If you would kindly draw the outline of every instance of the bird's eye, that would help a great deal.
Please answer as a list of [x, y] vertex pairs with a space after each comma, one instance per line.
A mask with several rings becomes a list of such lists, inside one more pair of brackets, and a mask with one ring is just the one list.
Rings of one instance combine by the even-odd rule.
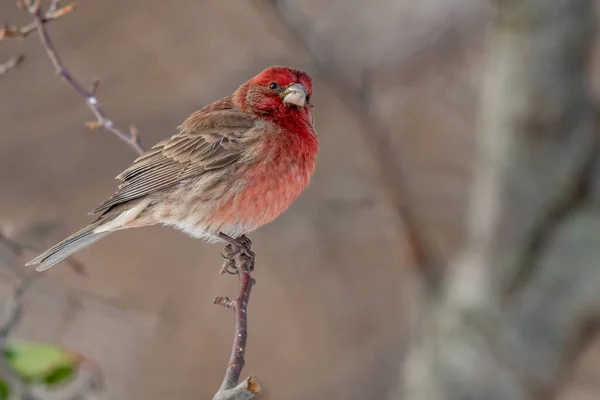
[[272, 82], [271, 84], [270, 82], [269, 88], [272, 89], [276, 89], [278, 86], [278, 84], [274, 82]]
[[311, 95], [309, 94], [307, 94], [306, 97], [306, 101], [307, 103], [310, 102]]

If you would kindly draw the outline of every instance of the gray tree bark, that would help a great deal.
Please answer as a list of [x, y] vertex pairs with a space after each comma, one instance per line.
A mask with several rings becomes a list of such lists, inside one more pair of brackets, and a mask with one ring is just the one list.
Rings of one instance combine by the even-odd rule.
[[568, 377], [574, 362], [597, 330], [600, 311], [600, 144], [596, 110], [591, 97], [588, 71], [591, 42], [595, 34], [593, 2], [589, 0], [498, 0], [494, 23], [489, 35], [488, 58], [482, 94], [475, 179], [472, 189], [467, 244], [462, 255], [448, 266], [442, 293], [423, 290], [421, 307], [415, 316], [415, 329], [395, 398], [414, 400], [458, 399], [499, 399], [522, 400], [555, 398]]

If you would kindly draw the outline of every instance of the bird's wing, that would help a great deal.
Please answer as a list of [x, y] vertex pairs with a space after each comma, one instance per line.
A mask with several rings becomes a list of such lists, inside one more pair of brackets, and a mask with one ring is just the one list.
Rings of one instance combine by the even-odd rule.
[[213, 109], [203, 109], [193, 114], [179, 126], [179, 133], [166, 140], [160, 142], [134, 161], [132, 165], [116, 177], [122, 181], [116, 193], [109, 199], [92, 211], [92, 214], [106, 211], [114, 206], [149, 194], [171, 186], [184, 179], [197, 176], [208, 171], [222, 168], [233, 163], [242, 156], [243, 144], [251, 135], [258, 121], [251, 114], [231, 109]]

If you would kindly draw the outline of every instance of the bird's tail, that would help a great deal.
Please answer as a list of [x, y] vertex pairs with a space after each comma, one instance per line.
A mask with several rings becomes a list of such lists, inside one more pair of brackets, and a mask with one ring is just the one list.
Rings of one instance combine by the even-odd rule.
[[96, 233], [93, 231], [100, 225], [107, 220], [103, 218], [89, 225], [55, 245], [27, 263], [26, 266], [38, 264], [36, 271], [42, 271], [47, 269], [58, 263], [78, 251], [109, 235], [112, 231], [107, 231]]

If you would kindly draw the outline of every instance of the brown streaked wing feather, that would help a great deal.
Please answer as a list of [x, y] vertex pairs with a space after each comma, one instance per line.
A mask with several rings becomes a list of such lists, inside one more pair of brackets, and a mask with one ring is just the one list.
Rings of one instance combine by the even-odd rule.
[[122, 181], [116, 193], [108, 200], [92, 211], [92, 214], [105, 211], [116, 205], [144, 196], [168, 187], [182, 180], [199, 175], [207, 171], [222, 168], [234, 162], [240, 157], [243, 147], [241, 143], [248, 132], [256, 127], [256, 119], [251, 114], [230, 109], [226, 110], [220, 109], [203, 109], [191, 115], [179, 128], [180, 132], [169, 139], [158, 143], [154, 147], [134, 161], [132, 165], [116, 177]]

